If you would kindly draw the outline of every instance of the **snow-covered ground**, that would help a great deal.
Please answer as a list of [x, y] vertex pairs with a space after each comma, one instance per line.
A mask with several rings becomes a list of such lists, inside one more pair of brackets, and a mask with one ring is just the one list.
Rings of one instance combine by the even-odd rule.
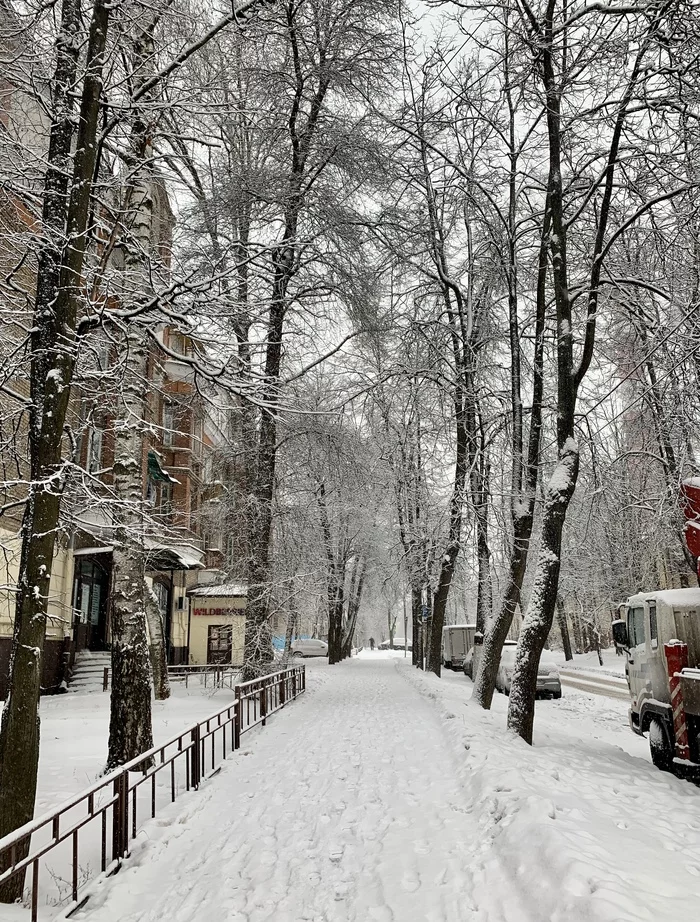
[[[109, 693], [98, 692], [90, 694], [71, 694], [43, 697], [40, 704], [41, 742], [36, 815], [41, 815], [60, 802], [85, 789], [102, 774], [106, 760], [109, 723]], [[199, 720], [221, 708], [234, 699], [233, 692], [228, 689], [205, 689], [197, 677], [192, 677], [186, 690], [183, 682], [172, 682], [172, 696], [165, 702], [153, 701], [153, 722], [154, 744], [165, 742]]]
[[562, 668], [596, 674], [618, 677], [624, 677], [626, 659], [625, 655], [617, 655], [614, 646], [601, 651], [604, 665], [600, 665], [597, 653], [593, 652], [582, 654], [574, 654], [572, 660], [566, 662], [563, 651], [557, 650], [546, 653], [548, 659], [552, 659]]
[[492, 712], [486, 714], [470, 703], [471, 682], [458, 672], [441, 679], [415, 671], [401, 655], [368, 653], [336, 667], [310, 662], [307, 694], [269, 722], [267, 729], [244, 738], [244, 748], [196, 793], [184, 797], [137, 837], [130, 860], [119, 874], [97, 887], [88, 904], [72, 917], [91, 922], [191, 922], [211, 919], [232, 922], [611, 922], [642, 922], [693, 917], [700, 891], [700, 797], [697, 788], [653, 769], [645, 742], [628, 731], [625, 702], [566, 691], [561, 701], [538, 702], [534, 748], [504, 733], [506, 699], [497, 695]]

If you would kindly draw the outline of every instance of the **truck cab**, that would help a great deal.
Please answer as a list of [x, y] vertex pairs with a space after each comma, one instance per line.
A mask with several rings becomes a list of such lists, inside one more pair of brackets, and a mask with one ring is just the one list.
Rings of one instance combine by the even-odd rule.
[[620, 619], [613, 624], [613, 632], [616, 643], [624, 648], [627, 657], [626, 672], [631, 701], [629, 715], [631, 729], [640, 735], [649, 734], [652, 759], [659, 768], [672, 768], [675, 741], [673, 714], [667, 664], [663, 645], [677, 639], [688, 646], [688, 668], [681, 673], [688, 725], [691, 760], [700, 763], [700, 707], [696, 706], [700, 684], [696, 677], [700, 663], [700, 588], [640, 592], [630, 597], [620, 610]]

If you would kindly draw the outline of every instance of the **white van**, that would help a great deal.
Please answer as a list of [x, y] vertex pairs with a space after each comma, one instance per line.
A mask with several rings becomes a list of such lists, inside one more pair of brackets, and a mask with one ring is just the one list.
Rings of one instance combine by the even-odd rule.
[[461, 669], [467, 654], [473, 645], [476, 628], [476, 624], [466, 624], [462, 625], [448, 625], [443, 628], [441, 649], [442, 661], [444, 668]]

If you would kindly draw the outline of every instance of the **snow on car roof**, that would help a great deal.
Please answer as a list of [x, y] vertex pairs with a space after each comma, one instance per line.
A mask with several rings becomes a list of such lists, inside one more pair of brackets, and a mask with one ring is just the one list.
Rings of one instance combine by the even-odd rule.
[[476, 624], [457, 624], [451, 625], [445, 625], [443, 629], [454, 628], [467, 629], [471, 629], [476, 630]]

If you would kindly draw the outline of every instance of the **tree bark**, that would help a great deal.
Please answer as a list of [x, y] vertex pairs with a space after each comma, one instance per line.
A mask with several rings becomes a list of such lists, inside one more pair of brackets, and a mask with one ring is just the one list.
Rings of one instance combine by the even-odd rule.
[[571, 643], [566, 612], [565, 610], [563, 598], [560, 593], [557, 596], [557, 616], [559, 628], [561, 633], [562, 641], [565, 657], [565, 661], [571, 661], [573, 658], [571, 647]]
[[540, 33], [542, 74], [547, 106], [547, 129], [549, 149], [548, 192], [553, 232], [550, 239], [552, 273], [557, 320], [557, 438], [558, 462], [546, 488], [542, 520], [542, 535], [533, 587], [517, 648], [508, 709], [508, 728], [532, 744], [538, 663], [554, 619], [560, 568], [561, 539], [567, 510], [576, 485], [579, 467], [579, 451], [575, 435], [575, 414], [578, 390], [589, 368], [593, 355], [603, 259], [621, 136], [627, 113], [651, 39], [660, 20], [650, 16], [647, 34], [639, 43], [615, 120], [607, 158], [588, 283], [587, 317], [581, 359], [575, 369], [574, 362], [571, 294], [569, 283], [567, 251], [568, 225], [565, 212], [562, 148], [561, 101], [565, 81], [555, 71], [554, 0], [548, 5], [543, 25], [536, 23], [529, 8], [527, 14]]
[[[73, 0], [64, 0], [53, 85], [53, 121], [50, 137], [43, 218], [46, 237], [40, 256], [31, 341], [30, 375], [29, 446], [30, 487], [22, 524], [22, 540], [11, 655], [9, 688], [0, 726], [0, 839], [31, 819], [34, 813], [39, 747], [39, 720], [38, 709], [47, 607], [63, 478], [61, 460], [62, 438], [76, 358], [75, 332], [86, 241], [86, 230], [95, 161], [97, 123], [101, 98], [103, 58], [111, 6], [104, 0], [95, 0], [89, 34], [76, 151], [73, 162], [72, 183], [66, 208], [66, 172], [72, 140], [70, 99], [75, 85], [79, 9]], [[19, 875], [0, 889], [0, 901], [12, 902], [22, 896], [23, 876]], [[57, 239], [67, 228], [67, 244], [61, 251]]]
[[171, 693], [168, 672], [166, 641], [162, 614], [155, 598], [146, 585], [145, 592], [145, 608], [149, 639], [149, 648], [154, 694], [156, 700], [167, 700]]
[[533, 379], [530, 424], [526, 458], [524, 454], [524, 433], [519, 306], [518, 242], [518, 173], [519, 153], [516, 128], [517, 113], [512, 94], [510, 36], [509, 19], [506, 12], [504, 35], [504, 80], [508, 117], [509, 181], [508, 185], [507, 248], [503, 260], [508, 297], [510, 364], [511, 429], [511, 493], [510, 506], [512, 533], [505, 590], [498, 612], [486, 626], [473, 697], [484, 709], [490, 709], [503, 647], [521, 598], [534, 519], [536, 491], [540, 464], [540, 449], [544, 384], [544, 346], [546, 309], [547, 251], [549, 232], [549, 196], [545, 201], [540, 241], [537, 275]]
[[126, 335], [127, 362], [122, 390], [122, 408], [115, 425], [115, 450], [113, 491], [117, 500], [112, 590], [113, 594], [111, 633], [112, 684], [110, 704], [110, 721], [107, 772], [132, 759], [153, 746], [151, 718], [151, 689], [149, 675], [149, 654], [146, 626], [145, 539], [143, 481], [143, 439], [141, 431], [145, 399], [147, 359], [147, 347], [142, 330], [131, 326]]
[[[115, 424], [115, 446], [113, 476], [116, 527], [113, 560], [112, 654], [112, 681], [107, 771], [127, 762], [153, 746], [149, 662], [145, 569], [144, 428], [148, 371], [148, 351], [146, 334], [136, 321], [128, 326], [124, 339], [124, 374], [119, 411]], [[125, 192], [126, 210], [125, 260], [121, 301], [135, 306], [152, 295], [150, 260], [152, 254], [153, 194], [154, 175], [150, 164], [152, 125], [144, 107], [134, 107], [127, 161], [129, 176]], [[132, 42], [133, 83], [135, 92], [147, 81], [154, 56], [153, 20], [137, 30]], [[167, 686], [167, 665], [160, 683]]]
[[366, 567], [366, 560], [364, 557], [356, 560], [355, 574], [353, 580], [353, 587], [350, 594], [347, 631], [343, 641], [343, 658], [349, 657], [351, 653], [363, 590]]
[[540, 464], [539, 458], [542, 426], [542, 411], [544, 388], [544, 351], [546, 307], [547, 242], [549, 233], [549, 209], [546, 201], [540, 243], [536, 306], [532, 404], [526, 464], [523, 471], [523, 431], [518, 304], [515, 270], [515, 237], [516, 231], [514, 205], [515, 163], [511, 170], [511, 225], [509, 259], [511, 268], [508, 274], [509, 286], [509, 317], [511, 364], [511, 422], [512, 430], [511, 517], [513, 532], [505, 590], [498, 613], [487, 626], [484, 636], [478, 672], [472, 697], [486, 710], [491, 707], [503, 646], [510, 630], [514, 615], [520, 602], [534, 520], [536, 493]]

